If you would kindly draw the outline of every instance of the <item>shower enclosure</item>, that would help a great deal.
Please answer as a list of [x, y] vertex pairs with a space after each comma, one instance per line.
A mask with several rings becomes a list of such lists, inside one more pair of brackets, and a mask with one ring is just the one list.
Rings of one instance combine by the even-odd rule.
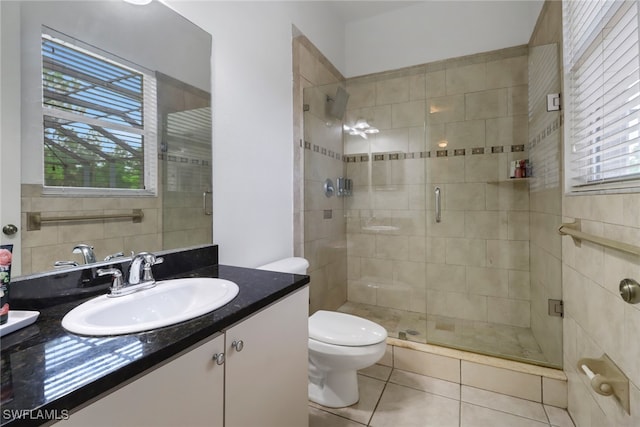
[[[560, 195], [552, 174], [558, 173], [559, 112], [546, 112], [546, 93], [560, 92], [556, 45], [538, 48], [516, 47], [347, 80], [343, 85], [350, 97], [342, 121], [328, 114], [337, 84], [311, 87], [304, 90], [305, 222], [305, 255], [311, 262], [312, 309], [335, 309], [368, 318], [384, 326], [391, 337], [473, 351], [546, 366], [562, 367], [561, 318], [547, 315], [548, 301], [560, 300], [561, 273], [545, 264], [556, 247], [536, 240], [535, 231], [547, 217], [545, 201]], [[324, 195], [323, 184], [327, 178], [335, 182], [339, 176], [352, 179], [352, 194], [341, 197]]]

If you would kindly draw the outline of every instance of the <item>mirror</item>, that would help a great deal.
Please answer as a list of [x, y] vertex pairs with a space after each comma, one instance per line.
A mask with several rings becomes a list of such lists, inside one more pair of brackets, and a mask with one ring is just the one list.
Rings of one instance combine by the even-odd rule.
[[[9, 202], [21, 204], [21, 253], [22, 275], [53, 270], [55, 261], [83, 264], [87, 258], [85, 250], [72, 250], [79, 244], [92, 245], [97, 262], [115, 254], [180, 248], [212, 243], [211, 180], [211, 93], [210, 80], [211, 36], [159, 1], [142, 6], [119, 1], [2, 1], [2, 38], [19, 38], [19, 49], [2, 51], [2, 62], [13, 66], [9, 75], [21, 89], [14, 94], [2, 94], [3, 102], [15, 100], [21, 107], [19, 128], [21, 173], [20, 198]], [[155, 177], [156, 187], [151, 195], [130, 194], [100, 190], [93, 194], [68, 192], [67, 188], [43, 189], [44, 164], [43, 155], [42, 54], [42, 34], [50, 29], [65, 42], [105, 56], [110, 60], [141, 68], [155, 78], [157, 94], [155, 98], [157, 147], [146, 151], [159, 160], [144, 165], [144, 173]], [[83, 159], [67, 148], [70, 157], [57, 163], [57, 167], [78, 168]], [[13, 195], [0, 188], [0, 197], [14, 199]], [[18, 16], [7, 26], [7, 18]], [[3, 65], [3, 79], [8, 78]], [[19, 97], [8, 101], [5, 96]]]

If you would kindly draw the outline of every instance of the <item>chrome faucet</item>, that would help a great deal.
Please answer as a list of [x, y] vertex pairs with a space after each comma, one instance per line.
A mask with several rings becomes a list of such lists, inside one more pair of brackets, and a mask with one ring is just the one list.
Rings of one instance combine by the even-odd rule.
[[73, 248], [72, 253], [76, 254], [81, 253], [83, 257], [85, 264], [91, 264], [96, 262], [95, 253], [94, 255], [93, 247], [89, 245], [85, 244], [78, 244]]
[[152, 274], [151, 268], [153, 265], [162, 263], [165, 259], [161, 258], [157, 258], [154, 254], [147, 252], [141, 252], [134, 256], [129, 267], [128, 282], [129, 285], [140, 285], [152, 283], [156, 284]]
[[116, 268], [97, 269], [97, 274], [101, 276], [106, 275], [113, 275], [112, 285], [110, 289], [109, 297], [117, 297], [133, 293], [140, 290], [152, 288], [157, 284], [153, 277], [151, 269], [153, 265], [162, 263], [165, 259], [157, 257], [153, 254], [146, 252], [141, 252], [133, 257], [128, 273], [128, 278], [125, 284], [122, 279], [122, 272]]

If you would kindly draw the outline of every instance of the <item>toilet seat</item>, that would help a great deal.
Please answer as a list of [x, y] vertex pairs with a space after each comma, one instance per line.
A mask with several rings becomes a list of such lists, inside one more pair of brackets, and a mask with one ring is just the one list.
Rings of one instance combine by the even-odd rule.
[[309, 338], [318, 341], [328, 344], [353, 347], [366, 346], [377, 344], [386, 340], [387, 336], [386, 330], [379, 325], [366, 319], [344, 313], [320, 310], [309, 317]]

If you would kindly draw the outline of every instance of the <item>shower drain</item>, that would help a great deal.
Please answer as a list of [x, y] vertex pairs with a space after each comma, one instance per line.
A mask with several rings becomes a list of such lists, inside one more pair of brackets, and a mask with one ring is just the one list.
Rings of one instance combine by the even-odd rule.
[[406, 340], [407, 338], [407, 334], [410, 335], [415, 336], [420, 334], [418, 331], [410, 329], [408, 329], [404, 331], [399, 331], [398, 336], [398, 338], [402, 340]]

